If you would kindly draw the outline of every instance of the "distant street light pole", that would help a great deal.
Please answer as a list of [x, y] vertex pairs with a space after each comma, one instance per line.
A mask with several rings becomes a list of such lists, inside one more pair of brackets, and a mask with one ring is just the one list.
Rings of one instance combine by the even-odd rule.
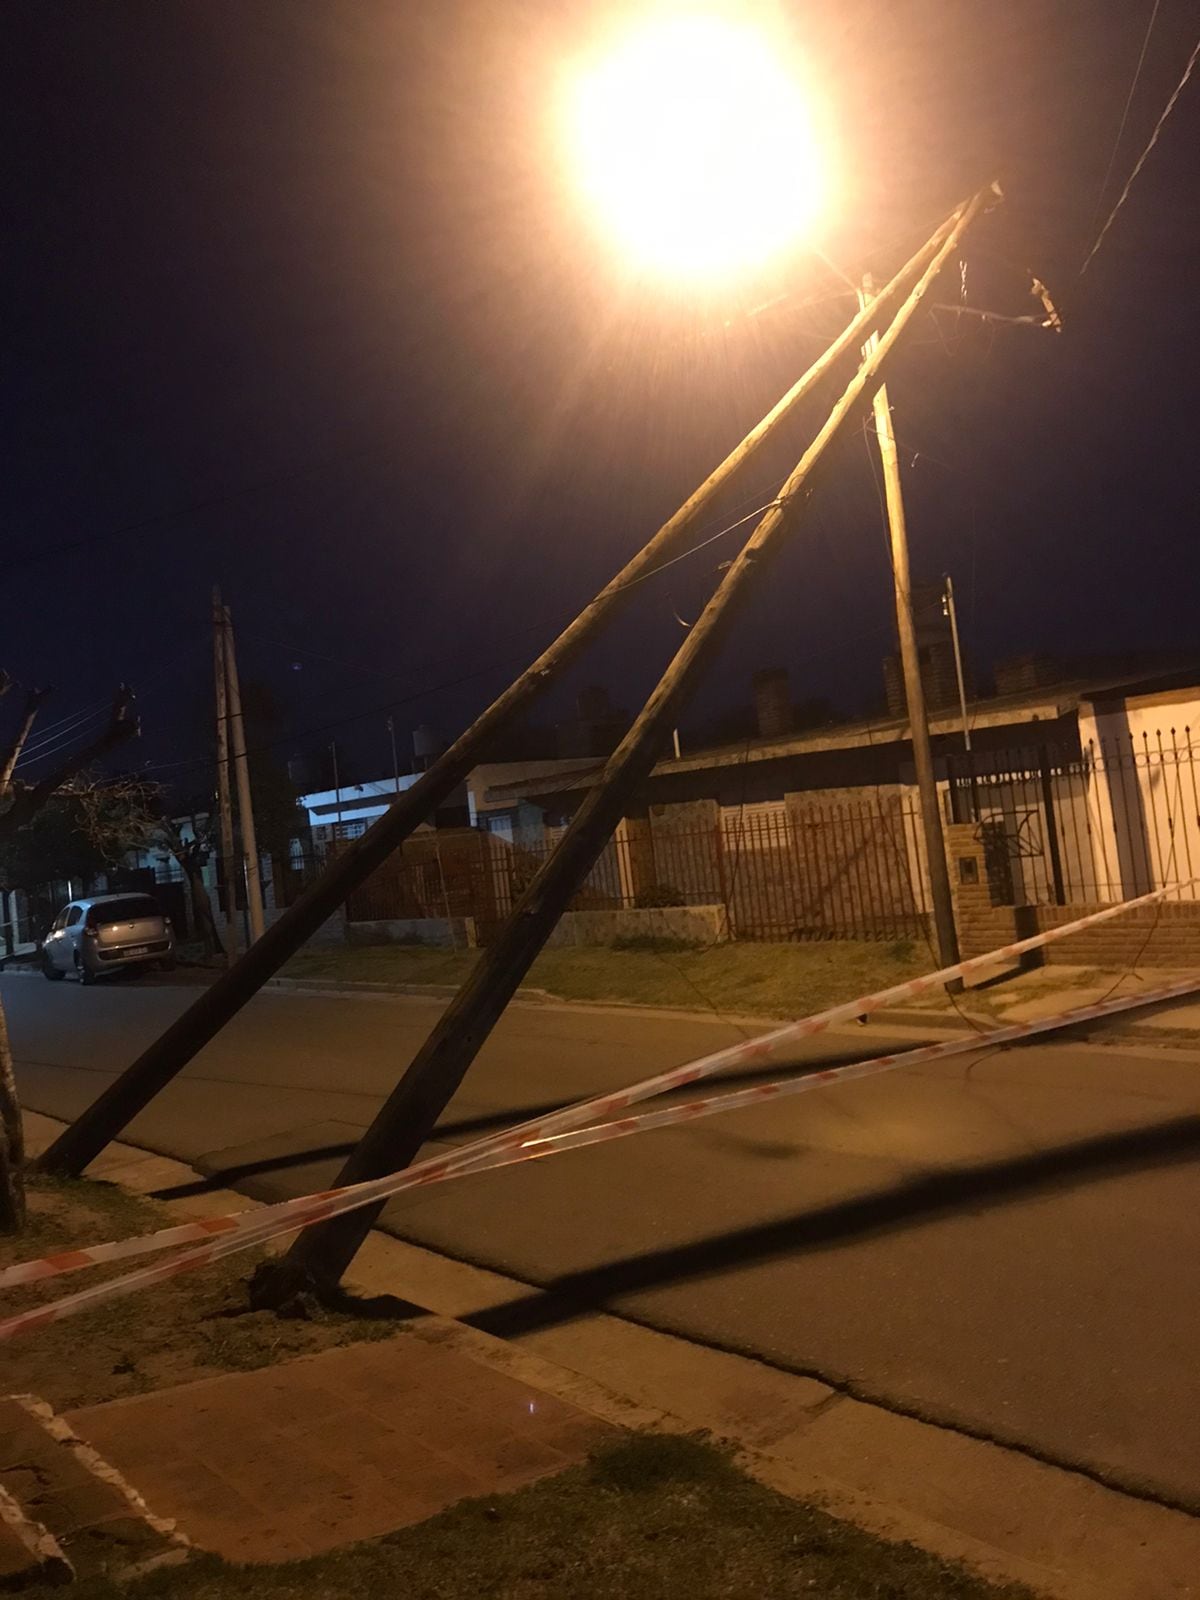
[[259, 855], [257, 844], [237, 666], [230, 607], [222, 606], [224, 624], [223, 635], [227, 687], [230, 739], [238, 797], [238, 809], [244, 859], [246, 891], [251, 943], [261, 938], [265, 928]]
[[334, 836], [335, 840], [339, 839], [342, 822], [341, 790], [336, 740], [331, 742], [329, 747], [331, 755], [335, 795], [335, 823]]
[[967, 709], [965, 682], [952, 579], [949, 574], [944, 574], [944, 609], [950, 624], [962, 723], [962, 733], [965, 752], [969, 754], [971, 750], [971, 737]]
[[387, 727], [390, 735], [395, 794], [400, 795], [400, 781], [399, 766], [394, 717], [390, 714], [387, 718]]
[[[895, 596], [896, 618], [931, 895], [934, 929], [939, 967], [958, 963], [959, 951], [942, 820], [934, 770], [926, 704], [912, 606], [909, 548], [897, 450], [886, 385], [882, 383], [874, 394], [873, 409], [876, 435], [882, 466]], [[860, 305], [866, 306], [874, 290], [869, 275], [858, 292]], [[879, 336], [872, 333], [863, 350], [867, 356], [875, 349]]]
[[231, 966], [238, 957], [238, 938], [235, 883], [233, 875], [234, 839], [229, 750], [229, 729], [224, 614], [219, 589], [214, 586], [212, 598], [216, 741], [217, 746], [218, 812], [219, 843], [217, 860], [218, 895], [225, 922], [225, 956]]

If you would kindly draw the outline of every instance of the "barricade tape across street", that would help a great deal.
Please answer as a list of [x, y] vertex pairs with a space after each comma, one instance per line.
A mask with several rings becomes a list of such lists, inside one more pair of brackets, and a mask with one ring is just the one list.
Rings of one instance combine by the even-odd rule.
[[[840, 1067], [817, 1069], [799, 1076], [685, 1103], [609, 1123], [583, 1127], [531, 1141], [514, 1149], [481, 1151], [467, 1146], [460, 1161], [441, 1161], [393, 1175], [391, 1193], [521, 1163], [654, 1129], [931, 1061], [992, 1049], [1010, 1042], [1200, 991], [1200, 972], [1164, 986], [1042, 1018]], [[311, 1196], [213, 1222], [246, 1224], [230, 1235], [198, 1249], [0, 1322], [0, 1341], [188, 1271], [192, 1271], [314, 1223], [371, 1204], [379, 1196], [361, 1191], [378, 1187], [375, 1183], [329, 1192], [329, 1198]], [[143, 1249], [165, 1249], [163, 1239], [175, 1229], [123, 1243]]]
[[[915, 997], [937, 985], [1022, 954], [1137, 907], [1160, 901], [1167, 895], [1199, 880], [1152, 892], [949, 967], [787, 1023], [754, 1038], [643, 1080], [630, 1088], [595, 1097], [517, 1125], [437, 1159], [352, 1187], [368, 1201], [389, 1197], [402, 1177], [405, 1187], [443, 1180], [448, 1167], [475, 1160], [493, 1150], [509, 1150], [607, 1116], [628, 1106], [749, 1061], [768, 1058], [783, 1043], [810, 1036], [893, 1003]], [[141, 1238], [56, 1253], [0, 1271], [0, 1288], [7, 1287], [238, 1231], [252, 1224], [250, 1213], [236, 1213], [178, 1225]], [[296, 1218], [295, 1226], [322, 1218], [308, 1215], [351, 1190], [339, 1188], [277, 1204], [267, 1210]]]
[[139, 1238], [54, 1254], [0, 1271], [0, 1287], [10, 1287], [87, 1267], [205, 1240], [206, 1247], [0, 1322], [0, 1340], [231, 1254], [297, 1229], [415, 1188], [754, 1103], [765, 1099], [1003, 1043], [1113, 1013], [1177, 997], [1200, 989], [1200, 976], [1191, 976], [1160, 988], [1041, 1019], [843, 1067], [817, 1070], [798, 1077], [610, 1123], [598, 1121], [636, 1102], [695, 1081], [721, 1069], [768, 1057], [780, 1043], [803, 1037], [1021, 953], [1192, 885], [1193, 880], [1117, 905], [929, 975], [845, 1003], [611, 1094], [592, 1098], [384, 1178], [287, 1201], [253, 1211], [185, 1223]]

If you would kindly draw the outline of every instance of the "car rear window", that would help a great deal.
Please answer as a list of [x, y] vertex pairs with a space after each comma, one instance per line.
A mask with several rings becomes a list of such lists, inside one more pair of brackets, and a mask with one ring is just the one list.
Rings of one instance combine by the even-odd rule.
[[97, 927], [136, 920], [147, 917], [160, 917], [162, 912], [156, 902], [148, 896], [132, 896], [91, 906], [88, 915], [88, 926]]

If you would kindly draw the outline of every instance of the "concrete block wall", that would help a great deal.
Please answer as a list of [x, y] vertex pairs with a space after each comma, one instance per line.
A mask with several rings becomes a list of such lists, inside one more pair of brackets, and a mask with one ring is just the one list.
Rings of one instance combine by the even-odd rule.
[[346, 923], [345, 928], [346, 942], [352, 945], [418, 944], [441, 948], [475, 948], [478, 942], [475, 919], [468, 917], [450, 918], [379, 919]]
[[[317, 929], [307, 942], [312, 945], [346, 943], [346, 922], [344, 910], [339, 909]], [[269, 927], [279, 920], [284, 914], [284, 908], [264, 910], [265, 925]], [[218, 912], [218, 928], [224, 927], [223, 920]]]
[[622, 910], [569, 912], [562, 917], [547, 942], [549, 948], [577, 946], [606, 946], [618, 939], [638, 938], [679, 939], [696, 944], [709, 945], [724, 941], [728, 937], [724, 907], [719, 905]]

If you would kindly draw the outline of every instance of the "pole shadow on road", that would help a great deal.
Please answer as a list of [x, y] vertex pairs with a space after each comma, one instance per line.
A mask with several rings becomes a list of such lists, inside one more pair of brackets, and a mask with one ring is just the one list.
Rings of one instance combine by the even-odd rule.
[[760, 1225], [612, 1261], [600, 1266], [550, 1279], [528, 1295], [463, 1319], [500, 1338], [511, 1338], [570, 1321], [630, 1292], [663, 1287], [784, 1256], [829, 1249], [921, 1225], [962, 1210], [981, 1211], [1012, 1201], [1122, 1175], [1194, 1162], [1200, 1154], [1200, 1116], [1186, 1116], [983, 1164], [910, 1178], [863, 1195]]
[[[351, 1141], [294, 1151], [237, 1164], [223, 1166], [194, 1181], [157, 1190], [151, 1198], [163, 1201], [192, 1197], [221, 1189], [236, 1188], [239, 1182], [325, 1160], [346, 1159], [356, 1146]], [[452, 1141], [478, 1137], [531, 1119], [546, 1116], [576, 1102], [572, 1100], [557, 1100], [545, 1103], [505, 1109], [489, 1115], [437, 1124], [434, 1137], [440, 1141]], [[765, 1068], [715, 1074], [704, 1081], [706, 1087], [736, 1086], [743, 1087], [788, 1076], [800, 1077], [834, 1066], [853, 1064], [865, 1059], [861, 1049], [826, 1055], [819, 1062], [789, 1062], [784, 1055]], [[695, 1093], [695, 1084], [655, 1099], [655, 1106], [668, 1105]]]

